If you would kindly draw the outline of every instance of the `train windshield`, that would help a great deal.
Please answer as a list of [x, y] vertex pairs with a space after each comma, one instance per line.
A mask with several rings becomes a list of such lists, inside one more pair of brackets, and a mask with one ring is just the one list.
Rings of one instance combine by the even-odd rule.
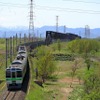
[[22, 77], [22, 71], [17, 71], [17, 77]]
[[26, 51], [22, 51], [24, 50], [20, 51], [19, 50], [18, 54], [22, 54], [26, 53]]
[[20, 46], [19, 49], [20, 50], [24, 50], [25, 52], [25, 47], [24, 46]]
[[12, 72], [12, 78], [15, 78], [16, 77], [16, 73], [14, 72]]
[[22, 62], [21, 62], [15, 61], [17, 62], [12, 62], [12, 64], [22, 64]]
[[11, 77], [11, 75], [10, 71], [6, 71], [6, 76], [7, 78]]

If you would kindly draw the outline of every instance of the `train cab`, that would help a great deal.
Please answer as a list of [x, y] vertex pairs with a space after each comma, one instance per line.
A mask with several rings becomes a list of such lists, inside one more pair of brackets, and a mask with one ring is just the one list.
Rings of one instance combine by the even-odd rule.
[[21, 88], [23, 80], [23, 79], [22, 69], [20, 68], [15, 68], [17, 67], [13, 68], [7, 68], [6, 71], [6, 77], [7, 87], [8, 89]]

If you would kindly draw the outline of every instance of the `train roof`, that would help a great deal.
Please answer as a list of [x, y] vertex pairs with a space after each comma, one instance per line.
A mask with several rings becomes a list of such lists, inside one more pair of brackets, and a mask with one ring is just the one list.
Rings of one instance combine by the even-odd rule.
[[26, 51], [26, 46], [19, 46], [18, 51], [22, 50]]
[[17, 54], [16, 58], [17, 57], [21, 57], [25, 58], [27, 56], [24, 54]]
[[21, 50], [17, 52], [19, 53], [17, 54], [27, 53], [27, 52], [23, 50]]
[[16, 59], [17, 60], [22, 61], [23, 64], [24, 60], [25, 62], [27, 58], [27, 54], [17, 54]]
[[15, 69], [23, 69], [23, 65], [22, 61], [18, 60], [14, 60], [12, 63], [7, 69], [11, 69], [12, 71], [13, 67]]
[[7, 71], [14, 70], [18, 70], [16, 71], [21, 70], [23, 69], [19, 67], [18, 67], [10, 67], [5, 70]]
[[12, 63], [13, 65], [16, 64], [22, 64], [22, 61], [18, 60], [14, 60]]

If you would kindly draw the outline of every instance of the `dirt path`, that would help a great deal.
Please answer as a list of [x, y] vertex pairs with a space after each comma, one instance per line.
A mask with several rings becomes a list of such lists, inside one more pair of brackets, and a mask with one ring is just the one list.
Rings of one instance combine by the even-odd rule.
[[[67, 78], [59, 79], [58, 82], [66, 84], [65, 83], [67, 84], [65, 85], [69, 85], [67, 87], [63, 87], [60, 89], [60, 93], [61, 92], [63, 97], [62, 98], [61, 100], [67, 100], [68, 96], [69, 96], [70, 92], [72, 92], [74, 88], [73, 89], [74, 85], [78, 85], [79, 84], [79, 80], [75, 78], [74, 77], [73, 82], [72, 82], [72, 78], [70, 77], [65, 77]], [[72, 83], [72, 87], [70, 87], [70, 84]]]

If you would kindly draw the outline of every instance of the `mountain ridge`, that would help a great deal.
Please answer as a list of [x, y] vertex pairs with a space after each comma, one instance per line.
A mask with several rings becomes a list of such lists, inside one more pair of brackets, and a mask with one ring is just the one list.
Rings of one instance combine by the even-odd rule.
[[[6, 27], [0, 26], [0, 37], [8, 37], [15, 36], [17, 32], [18, 36], [19, 36], [20, 32], [21, 33], [23, 37], [26, 32], [27, 37], [28, 35], [29, 30], [28, 27], [24, 26], [9, 27]], [[46, 26], [37, 27], [34, 29], [35, 35], [36, 36], [40, 37], [41, 34], [41, 37], [45, 37], [46, 31], [56, 31], [56, 26], [52, 26], [44, 25]], [[85, 32], [85, 28], [80, 27], [74, 28], [70, 28], [66, 27], [66, 33], [72, 33], [82, 36], [80, 37], [85, 37], [85, 34], [84, 36]], [[100, 37], [100, 28], [94, 28], [90, 29], [90, 38], [95, 38]], [[58, 31], [64, 33], [64, 26], [59, 26], [58, 29]]]

